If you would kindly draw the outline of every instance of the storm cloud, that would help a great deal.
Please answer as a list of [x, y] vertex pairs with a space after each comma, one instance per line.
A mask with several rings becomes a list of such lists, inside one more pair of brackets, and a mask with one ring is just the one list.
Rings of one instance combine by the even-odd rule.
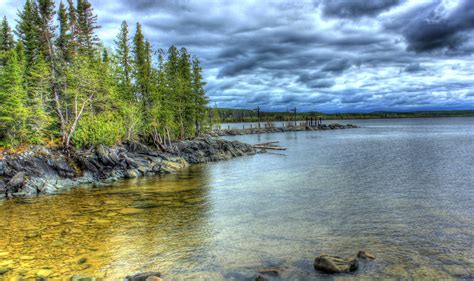
[[[389, 110], [453, 109], [474, 109], [474, 97], [471, 92], [474, 85], [474, 0], [434, 0], [430, 1], [408, 0], [261, 0], [232, 1], [168, 0], [101, 1], [90, 0], [99, 16], [99, 23], [102, 27], [99, 33], [106, 46], [112, 47], [122, 19], [133, 25], [139, 20], [143, 25], [144, 32], [155, 48], [167, 49], [172, 44], [186, 48], [201, 59], [205, 70], [206, 90], [212, 105], [216, 104], [221, 107], [252, 108], [259, 106], [265, 110], [286, 110], [291, 107], [297, 107], [299, 111], [319, 110], [329, 112]], [[19, 1], [3, 0], [0, 4], [0, 9], [13, 21]]]

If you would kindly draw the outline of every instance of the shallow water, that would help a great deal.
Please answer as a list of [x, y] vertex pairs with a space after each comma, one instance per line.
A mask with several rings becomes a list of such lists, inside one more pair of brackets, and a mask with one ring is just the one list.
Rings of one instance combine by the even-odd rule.
[[174, 175], [117, 182], [110, 186], [74, 189], [59, 195], [0, 202], [0, 267], [14, 268], [5, 278], [33, 277], [39, 272], [54, 278], [67, 278], [75, 274], [92, 275], [109, 279], [119, 279], [131, 273], [154, 270], [162, 271], [169, 279], [183, 275], [185, 280], [198, 276], [208, 276], [208, 280], [223, 279], [254, 279], [258, 270], [269, 267], [281, 269], [281, 278], [287, 280], [320, 280], [334, 277], [315, 272], [311, 265], [314, 257], [322, 253], [354, 257], [361, 248], [375, 254], [377, 260], [361, 264], [361, 269], [355, 274], [337, 275], [334, 279], [473, 279], [474, 272], [474, 118], [444, 118], [438, 119], [359, 120], [350, 122], [364, 127], [359, 129], [271, 134], [231, 137], [251, 143], [277, 141], [289, 150], [283, 153], [270, 153], [238, 158], [222, 162], [193, 166]]

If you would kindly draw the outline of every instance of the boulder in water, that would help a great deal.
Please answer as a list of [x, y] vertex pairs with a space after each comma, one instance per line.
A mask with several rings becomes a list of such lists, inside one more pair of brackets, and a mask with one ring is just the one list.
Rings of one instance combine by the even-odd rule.
[[314, 264], [314, 268], [319, 271], [327, 273], [346, 273], [354, 271], [358, 269], [359, 265], [357, 259], [347, 258], [347, 259], [336, 256], [324, 255], [315, 258]]
[[358, 258], [363, 259], [370, 260], [374, 260], [375, 258], [375, 256], [370, 253], [369, 253], [365, 251], [359, 251], [357, 255]]
[[151, 277], [155, 277], [159, 278], [161, 277], [161, 273], [159, 272], [147, 272], [143, 273], [139, 273], [131, 276], [127, 276], [125, 279], [128, 281], [144, 281], [149, 280], [149, 277], [152, 281]]

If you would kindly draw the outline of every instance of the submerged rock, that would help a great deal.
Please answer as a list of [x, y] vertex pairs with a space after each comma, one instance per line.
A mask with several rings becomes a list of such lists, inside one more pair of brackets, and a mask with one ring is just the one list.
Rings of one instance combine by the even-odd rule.
[[358, 258], [370, 260], [374, 260], [375, 258], [375, 256], [370, 253], [369, 253], [365, 251], [359, 251], [357, 255]]
[[346, 273], [354, 271], [358, 269], [359, 265], [357, 259], [353, 258], [343, 258], [336, 256], [324, 255], [315, 258], [314, 264], [314, 268], [319, 271], [327, 273]]
[[77, 275], [73, 275], [75, 276], [71, 277], [70, 281], [96, 281], [99, 280], [95, 277], [87, 276]]
[[157, 208], [161, 207], [161, 205], [157, 203], [150, 201], [140, 201], [135, 203], [130, 207], [138, 209], [150, 209]]
[[[159, 272], [147, 272], [143, 273], [139, 273], [134, 275], [128, 276], [125, 279], [128, 281], [146, 281], [149, 279], [147, 278], [155, 277], [159, 278], [161, 277], [161, 273]], [[151, 280], [153, 280], [152, 278]], [[161, 280], [160, 278], [159, 280]]]
[[1, 276], [7, 273], [13, 269], [9, 268], [0, 268], [0, 276]]

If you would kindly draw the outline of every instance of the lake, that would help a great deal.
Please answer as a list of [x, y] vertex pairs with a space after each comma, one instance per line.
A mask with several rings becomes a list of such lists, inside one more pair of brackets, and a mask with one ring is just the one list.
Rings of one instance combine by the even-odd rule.
[[[277, 141], [289, 150], [282, 152], [273, 152], [191, 167], [176, 174], [116, 182], [108, 186], [74, 189], [55, 196], [0, 201], [0, 267], [15, 268], [6, 278], [34, 277], [41, 269], [53, 278], [67, 278], [75, 274], [98, 276], [114, 280], [135, 272], [162, 271], [168, 281], [179, 275], [186, 280], [205, 276], [210, 280], [255, 280], [257, 271], [267, 268], [279, 268], [283, 280], [360, 279], [474, 279], [474, 118], [439, 118], [435, 119], [395, 119], [338, 121], [363, 126], [358, 129], [298, 132], [227, 137], [250, 143]], [[313, 258], [323, 253], [354, 257], [359, 250], [365, 250], [377, 256], [373, 262], [361, 262], [361, 268], [356, 273], [332, 276], [316, 272], [313, 268]]]

